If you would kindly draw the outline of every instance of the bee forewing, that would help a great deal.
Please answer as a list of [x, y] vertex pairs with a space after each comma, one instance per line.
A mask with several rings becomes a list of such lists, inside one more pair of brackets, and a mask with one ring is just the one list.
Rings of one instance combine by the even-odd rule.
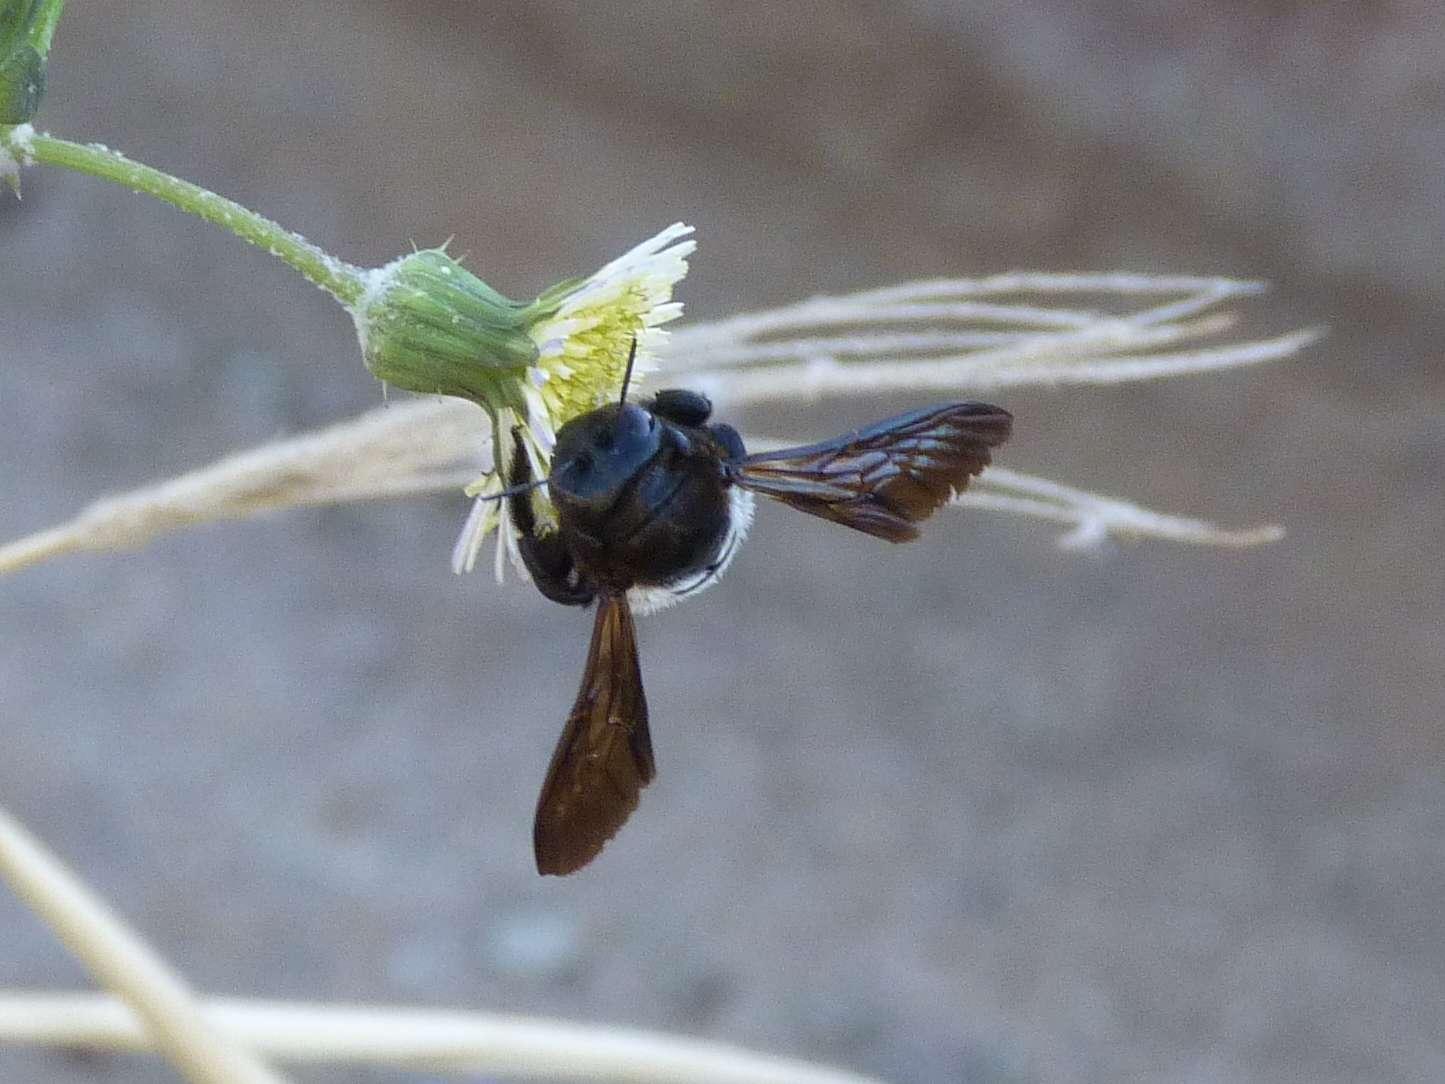
[[748, 456], [730, 465], [729, 472], [734, 483], [770, 496], [795, 508], [893, 542], [909, 541], [919, 534], [915, 524], [927, 518], [991, 462], [990, 449], [1004, 442], [1011, 432], [1012, 417], [1006, 410], [980, 403], [966, 402], [909, 412], [832, 440], [806, 446]]
[[641, 788], [653, 778], [655, 768], [648, 727], [647, 707], [640, 674], [633, 618], [625, 595], [605, 594], [599, 599], [587, 660], [579, 692], [554, 753], [539, 799], [534, 826], [534, 846], [538, 871], [543, 874], [568, 874], [590, 863], [636, 809]]

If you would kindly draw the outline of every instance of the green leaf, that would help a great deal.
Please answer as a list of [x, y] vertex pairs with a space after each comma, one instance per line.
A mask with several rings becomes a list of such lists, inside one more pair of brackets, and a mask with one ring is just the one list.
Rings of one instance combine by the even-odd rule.
[[60, 17], [65, 0], [0, 0], [0, 124], [19, 124], [29, 122], [38, 109], [46, 87], [47, 58], [54, 29]]
[[0, 123], [13, 125], [27, 122], [36, 114], [44, 91], [46, 78], [46, 62], [32, 46], [25, 42], [0, 61]]

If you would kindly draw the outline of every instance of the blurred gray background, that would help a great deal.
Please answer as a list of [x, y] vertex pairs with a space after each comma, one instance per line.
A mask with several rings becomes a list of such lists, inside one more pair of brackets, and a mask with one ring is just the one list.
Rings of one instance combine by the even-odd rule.
[[[1154, 544], [1063, 554], [1050, 527], [985, 513], [943, 516], [916, 546], [895, 550], [772, 508], [720, 588], [641, 627], [660, 774], [632, 822], [592, 869], [564, 881], [536, 877], [528, 848], [532, 804], [582, 663], [588, 619], [483, 573], [455, 579], [446, 558], [466, 507], [460, 496], [294, 513], [171, 536], [136, 554], [71, 558], [0, 582], [0, 799], [67, 858], [203, 990], [227, 994], [505, 1009], [676, 1030], [824, 1060], [901, 1082], [1438, 1080], [1445, 1075], [1445, 829], [1441, 301], [1445, 197], [1445, 15], [1432, 3], [677, 4], [608, 5], [151, 0], [71, 6], [57, 35], [43, 125], [70, 138], [99, 140], [244, 201], [363, 265], [453, 235], [475, 270], [514, 297], [590, 269], [677, 218], [697, 225], [700, 247], [681, 295], [696, 318], [916, 277], [1035, 268], [1227, 273], [1273, 280], [1247, 331], [1329, 323], [1331, 336], [1300, 359], [1261, 370], [1110, 390], [1016, 394], [1007, 465], [1233, 525], [1286, 522], [1285, 543], [1235, 554]], [[23, 203], [0, 197], [0, 532], [10, 538], [61, 520], [88, 501], [378, 404], [342, 310], [259, 252], [163, 206], [78, 175], [27, 170]], [[83, 972], [9, 895], [0, 896], [0, 987], [87, 987]], [[173, 1079], [159, 1061], [0, 1049], [0, 1078], [60, 1084]], [[752, 413], [747, 428], [809, 439], [910, 404], [904, 400]], [[421, 1075], [306, 1070], [302, 1080], [420, 1081]]]

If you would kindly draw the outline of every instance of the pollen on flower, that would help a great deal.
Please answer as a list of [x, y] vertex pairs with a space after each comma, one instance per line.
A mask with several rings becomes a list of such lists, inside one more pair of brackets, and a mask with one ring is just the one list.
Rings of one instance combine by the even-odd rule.
[[617, 395], [634, 338], [638, 344], [634, 376], [639, 377], [651, 370], [653, 357], [666, 338], [660, 326], [681, 316], [682, 305], [671, 300], [673, 287], [688, 271], [686, 258], [695, 248], [690, 226], [675, 224], [604, 267], [564, 296], [555, 313], [528, 329], [539, 350], [538, 368], [545, 377], [540, 386], [546, 426], [554, 431], [570, 419], [606, 403]]

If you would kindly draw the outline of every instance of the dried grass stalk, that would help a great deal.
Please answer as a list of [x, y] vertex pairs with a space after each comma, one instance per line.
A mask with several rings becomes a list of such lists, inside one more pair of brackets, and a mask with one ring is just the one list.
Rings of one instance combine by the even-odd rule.
[[[615, 1027], [587, 1026], [512, 1015], [428, 1011], [395, 1007], [352, 1007], [212, 998], [203, 1005], [205, 1017], [216, 1030], [276, 1060], [297, 1063], [373, 1064], [433, 1072], [661, 1084], [879, 1084], [871, 1078], [799, 1061], [762, 1055], [728, 1045]], [[32, 1042], [94, 1050], [139, 1052], [153, 1049], [138, 1018], [122, 1004], [110, 998], [46, 993], [0, 994], [0, 1042]]]

